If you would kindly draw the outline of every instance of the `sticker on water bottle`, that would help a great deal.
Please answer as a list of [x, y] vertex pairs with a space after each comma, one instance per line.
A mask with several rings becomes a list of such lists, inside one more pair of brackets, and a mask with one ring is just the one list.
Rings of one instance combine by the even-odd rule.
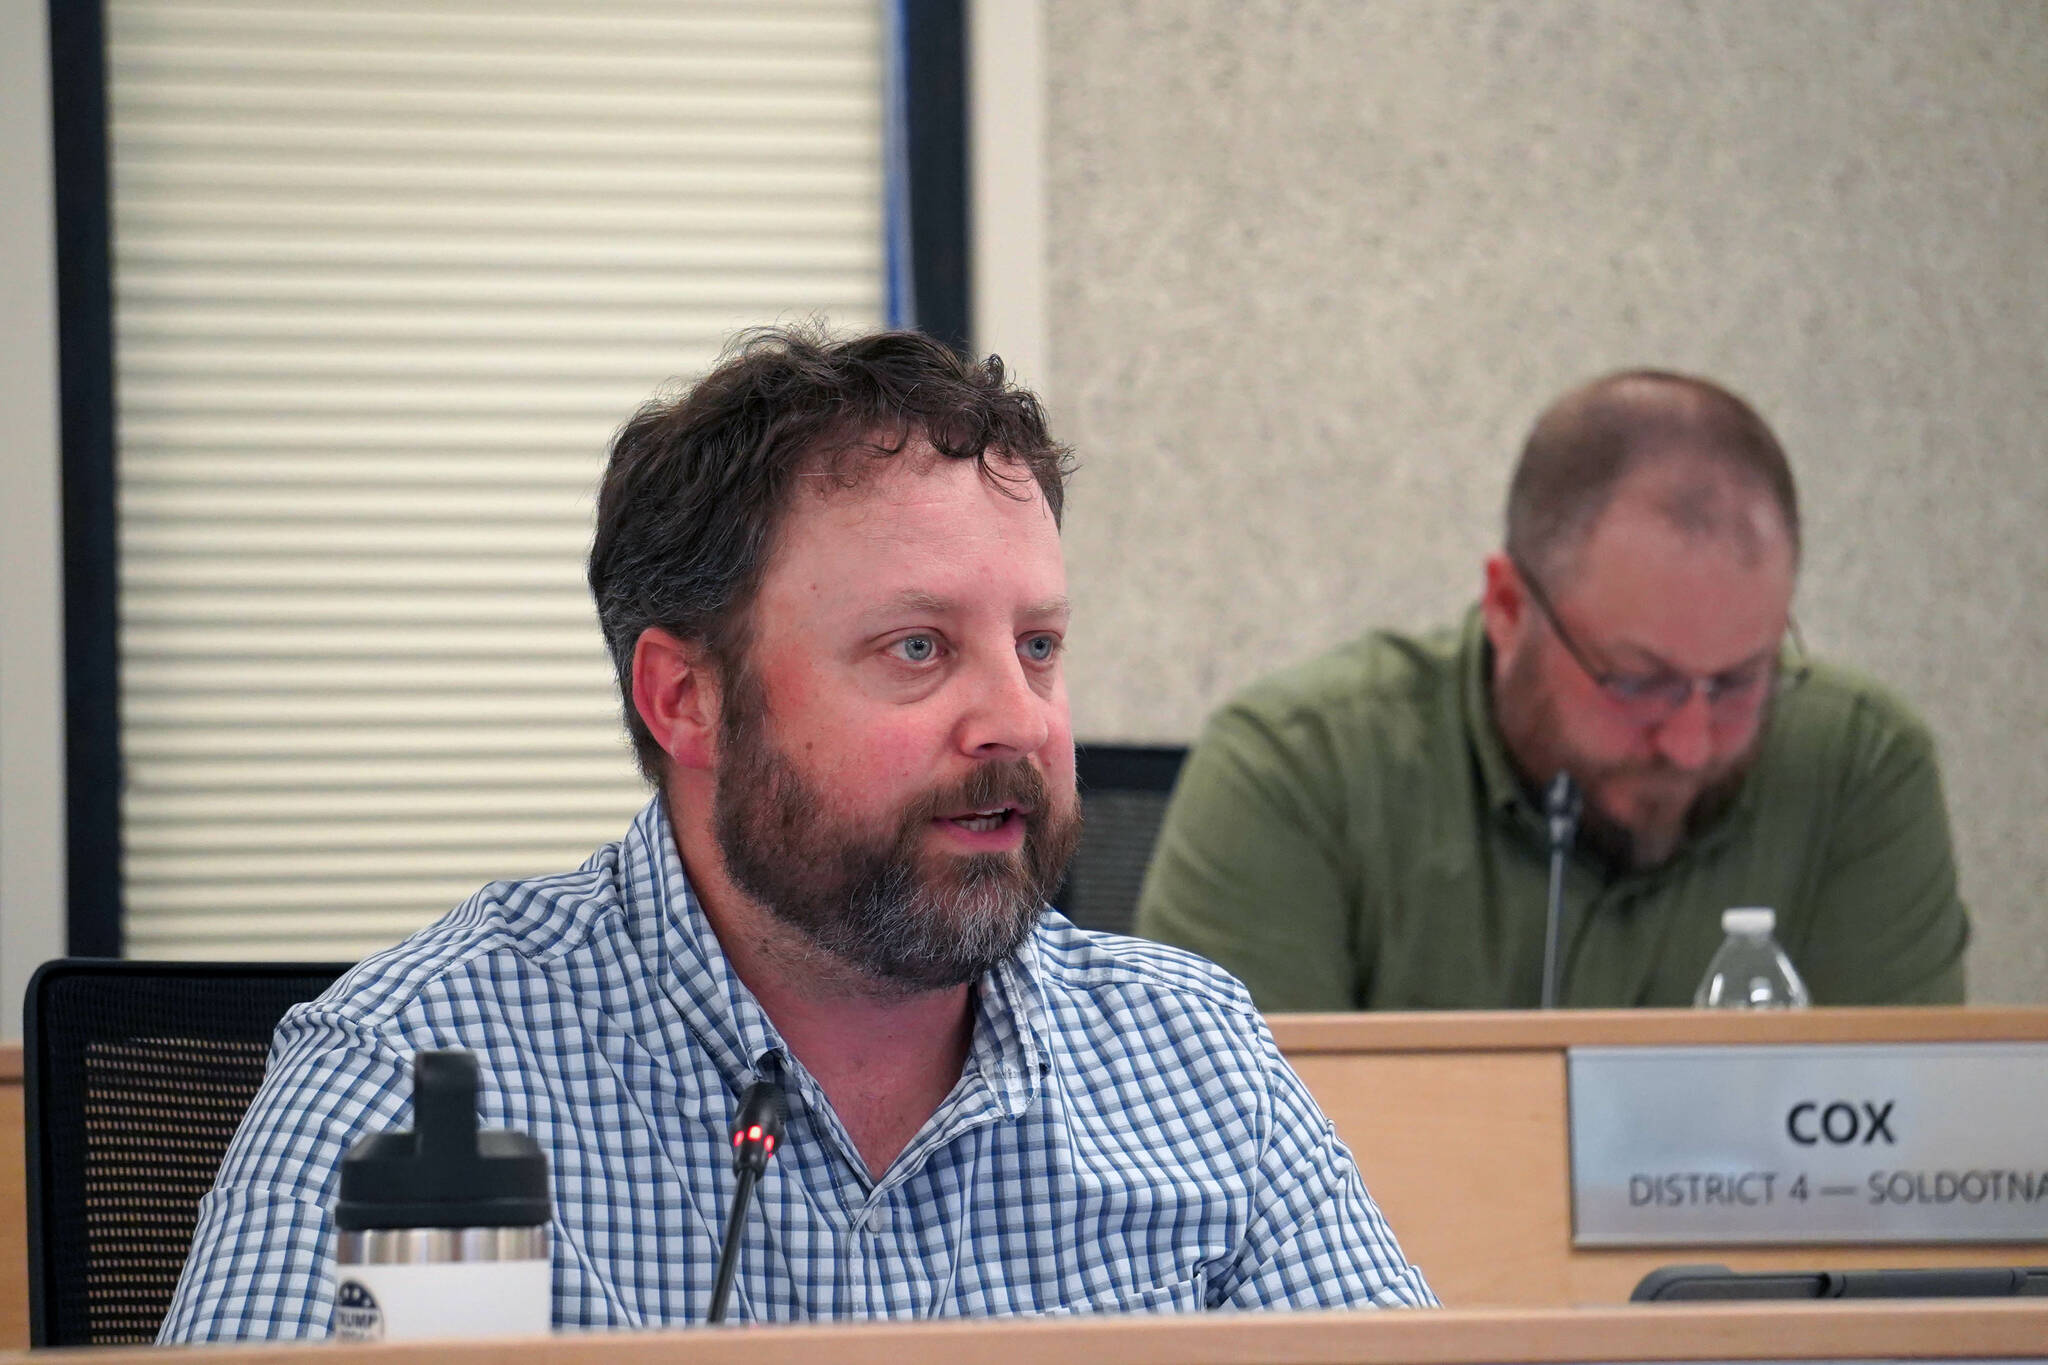
[[331, 1334], [337, 1339], [353, 1341], [405, 1341], [546, 1334], [552, 1327], [552, 1269], [548, 1259], [510, 1261], [354, 1264], [341, 1267]]
[[338, 1340], [359, 1343], [382, 1341], [384, 1334], [384, 1322], [378, 1303], [367, 1287], [355, 1279], [346, 1279], [339, 1284], [332, 1323], [332, 1336]]

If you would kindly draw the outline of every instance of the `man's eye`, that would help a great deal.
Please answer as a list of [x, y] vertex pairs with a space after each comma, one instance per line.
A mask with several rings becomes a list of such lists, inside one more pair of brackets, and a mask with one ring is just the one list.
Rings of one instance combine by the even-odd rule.
[[1613, 674], [1603, 680], [1605, 687], [1617, 698], [1627, 701], [1634, 701], [1657, 694], [1665, 688], [1669, 680], [1660, 676]]
[[1767, 666], [1751, 666], [1729, 672], [1712, 679], [1709, 691], [1712, 696], [1739, 698], [1762, 686], [1771, 674], [1771, 668]]
[[1021, 651], [1028, 660], [1035, 663], [1049, 662], [1059, 653], [1061, 641], [1054, 635], [1044, 634], [1027, 637], [1021, 647]]
[[913, 635], [897, 641], [892, 647], [904, 661], [916, 664], [928, 663], [937, 656], [939, 648], [935, 638], [928, 635]]

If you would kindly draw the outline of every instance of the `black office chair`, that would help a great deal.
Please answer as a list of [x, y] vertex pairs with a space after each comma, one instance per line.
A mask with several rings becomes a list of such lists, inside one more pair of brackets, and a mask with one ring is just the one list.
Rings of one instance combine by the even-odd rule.
[[1077, 748], [1077, 774], [1084, 818], [1082, 838], [1064, 883], [1051, 902], [1079, 926], [1123, 934], [1131, 932], [1141, 887], [1169, 798], [1187, 752], [1185, 748], [1088, 745]]
[[41, 966], [28, 986], [24, 1036], [31, 1342], [36, 1347], [132, 1344], [153, 1341], [169, 1305], [195, 1229], [197, 1203], [213, 1183], [222, 1156], [262, 1079], [272, 1032], [289, 1005], [319, 996], [350, 964], [191, 963], [61, 959]]

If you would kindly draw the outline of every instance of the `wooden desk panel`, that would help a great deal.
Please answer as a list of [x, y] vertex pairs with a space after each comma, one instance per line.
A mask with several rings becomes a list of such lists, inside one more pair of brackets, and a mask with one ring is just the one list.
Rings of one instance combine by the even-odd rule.
[[1408, 1254], [1447, 1305], [1564, 1305], [1574, 1301], [1561, 1248], [1569, 1245], [1570, 1225], [1562, 1056], [1554, 1053], [1479, 1052], [1454, 1054], [1308, 1055], [1291, 1059], [1361, 1165], [1369, 1188]]
[[26, 1347], [29, 1341], [27, 1265], [26, 1175], [21, 1047], [0, 1044], [0, 1349]]
[[1860, 1009], [1777, 1014], [1709, 1014], [1687, 1010], [1417, 1015], [1278, 1015], [1269, 1020], [1277, 1039], [1345, 1140], [1405, 1250], [1447, 1306], [1562, 1306], [1624, 1303], [1637, 1281], [1658, 1266], [1706, 1262], [1742, 1269], [2048, 1264], [2048, 1243], [1886, 1246], [1666, 1247], [1643, 1250], [1572, 1248], [1565, 1051], [1574, 1045], [2024, 1041], [2048, 1040], [2048, 1010]]

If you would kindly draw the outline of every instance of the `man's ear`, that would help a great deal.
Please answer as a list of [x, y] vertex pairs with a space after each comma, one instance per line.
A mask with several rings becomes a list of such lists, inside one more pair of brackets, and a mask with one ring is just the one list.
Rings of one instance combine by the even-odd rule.
[[717, 673], [701, 643], [685, 641], [658, 627], [647, 627], [636, 641], [632, 669], [633, 705], [656, 742], [680, 768], [707, 769], [715, 765], [717, 736], [722, 697]]
[[1526, 625], [1531, 603], [1527, 589], [1513, 563], [1504, 552], [1496, 552], [1485, 561], [1481, 609], [1484, 626], [1497, 658], [1510, 656]]

